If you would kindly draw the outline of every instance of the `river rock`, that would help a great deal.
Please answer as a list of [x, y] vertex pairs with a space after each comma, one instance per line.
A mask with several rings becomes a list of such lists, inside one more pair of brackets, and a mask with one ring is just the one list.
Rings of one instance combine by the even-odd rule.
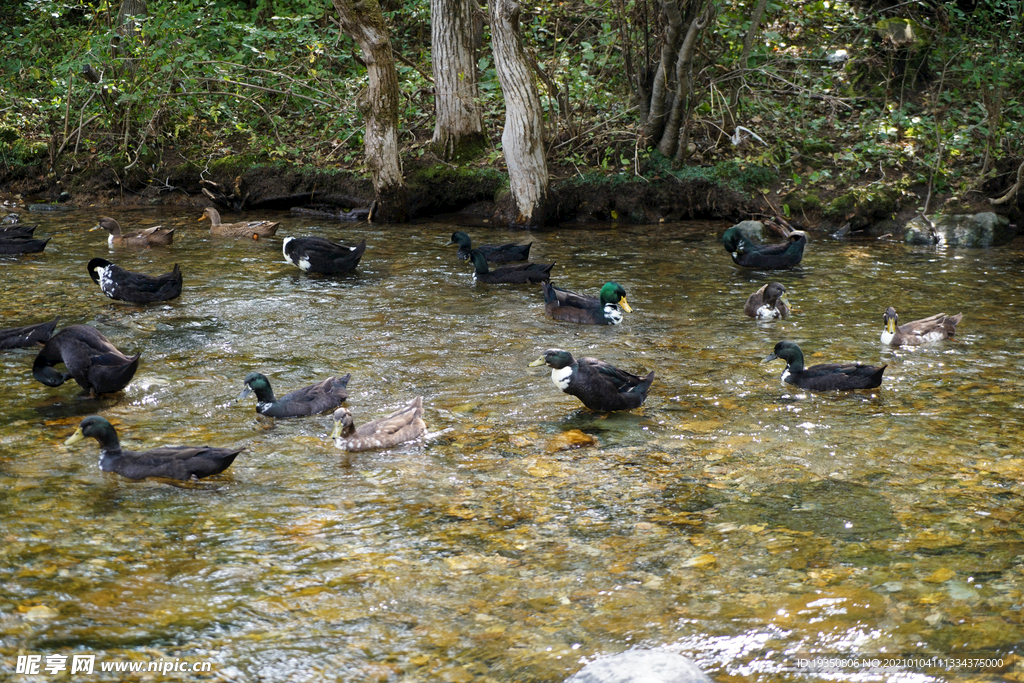
[[749, 239], [757, 243], [765, 241], [765, 228], [764, 224], [758, 221], [747, 220], [736, 224], [732, 228], [738, 228], [739, 232]]
[[712, 683], [711, 679], [691, 660], [678, 654], [659, 650], [631, 650], [592, 661], [564, 682], [566, 683]]
[[907, 244], [917, 244], [968, 247], [990, 247], [1008, 243], [1016, 234], [1016, 229], [1011, 227], [1007, 217], [991, 212], [985, 212], [976, 214], [939, 214], [931, 217], [934, 227], [934, 232], [921, 217], [917, 217], [908, 222], [904, 229], [904, 239]]

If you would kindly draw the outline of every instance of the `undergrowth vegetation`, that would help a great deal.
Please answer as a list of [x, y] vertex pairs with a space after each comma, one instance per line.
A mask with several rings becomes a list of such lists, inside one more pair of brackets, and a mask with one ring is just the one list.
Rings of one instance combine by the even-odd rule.
[[[694, 112], [686, 164], [669, 164], [643, 138], [637, 91], [654, 77], [663, 26], [660, 4], [650, 0], [544, 0], [524, 7], [522, 28], [526, 45], [537, 60], [538, 89], [547, 115], [549, 163], [574, 174], [697, 175], [756, 191], [774, 183], [782, 196], [791, 191], [829, 190], [878, 181], [903, 189], [923, 185], [936, 192], [967, 194], [1000, 177], [1004, 187], [1024, 155], [1024, 44], [1021, 40], [1022, 0], [991, 0], [895, 4], [822, 0], [782, 3], [771, 0], [746, 59], [741, 59], [754, 2], [717, 0], [712, 27], [704, 32], [693, 67]], [[241, 155], [320, 168], [362, 168], [362, 121], [358, 105], [367, 74], [354, 43], [341, 32], [330, 0], [158, 0], [117, 3], [65, 0], [0, 1], [4, 9], [0, 30], [0, 166], [43, 164], [54, 177], [72, 168], [144, 168], [155, 174], [169, 164], [187, 162], [201, 169], [218, 159]], [[383, 4], [392, 32], [403, 100], [403, 155], [426, 156], [433, 125], [429, 1], [391, 0]], [[475, 164], [501, 167], [502, 100], [485, 32], [479, 59], [481, 103], [492, 147]], [[730, 99], [738, 103], [729, 117]]]

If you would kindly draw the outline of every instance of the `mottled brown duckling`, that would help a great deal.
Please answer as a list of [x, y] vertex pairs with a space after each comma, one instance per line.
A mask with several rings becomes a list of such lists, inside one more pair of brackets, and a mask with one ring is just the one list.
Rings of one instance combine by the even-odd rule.
[[748, 316], [763, 320], [772, 320], [788, 317], [791, 309], [785, 287], [780, 282], [772, 282], [763, 286], [750, 296], [744, 305], [744, 313]]

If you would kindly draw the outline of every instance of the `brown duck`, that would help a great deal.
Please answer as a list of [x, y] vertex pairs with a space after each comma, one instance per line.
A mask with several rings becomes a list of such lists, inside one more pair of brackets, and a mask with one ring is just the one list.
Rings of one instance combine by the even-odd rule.
[[112, 247], [134, 247], [163, 246], [170, 245], [173, 240], [174, 229], [157, 226], [147, 229], [124, 234], [117, 220], [107, 216], [101, 216], [98, 220], [98, 224], [89, 230], [104, 229], [109, 233], [108, 244]]
[[208, 218], [211, 222], [211, 233], [218, 236], [251, 238], [255, 240], [273, 236], [276, 232], [279, 222], [265, 221], [244, 221], [232, 223], [222, 223], [219, 212], [214, 207], [207, 207], [202, 216], [197, 220], [202, 220]]

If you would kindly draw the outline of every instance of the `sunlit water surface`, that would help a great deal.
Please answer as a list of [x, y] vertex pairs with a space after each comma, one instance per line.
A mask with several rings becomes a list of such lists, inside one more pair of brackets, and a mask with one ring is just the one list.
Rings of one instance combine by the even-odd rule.
[[[83, 399], [73, 383], [54, 389], [33, 381], [30, 349], [0, 352], [0, 673], [14, 677], [16, 655], [95, 654], [99, 660], [211, 662], [209, 674], [170, 674], [184, 680], [478, 682], [559, 682], [596, 656], [638, 647], [664, 647], [693, 658], [718, 680], [962, 680], [969, 668], [901, 665], [881, 674], [860, 665], [821, 670], [802, 661], [817, 658], [995, 657], [1005, 663], [975, 680], [1003, 680], [1024, 643], [1022, 540], [1022, 254], [1020, 242], [994, 250], [936, 251], [892, 243], [811, 242], [801, 269], [773, 274], [736, 270], [718, 240], [722, 224], [598, 227], [531, 233], [467, 227], [478, 243], [533, 240], [532, 261], [555, 262], [553, 282], [594, 294], [607, 279], [623, 284], [634, 310], [619, 327], [578, 326], [546, 319], [539, 286], [478, 286], [447, 240], [455, 226], [338, 224], [282, 215], [278, 238], [256, 242], [212, 238], [194, 213], [115, 213], [127, 230], [161, 223], [178, 228], [173, 247], [111, 253], [91, 211], [60, 214], [22, 214], [52, 241], [42, 256], [0, 257], [0, 328], [47, 320], [95, 325], [125, 353], [143, 352], [139, 371], [123, 394]], [[253, 401], [233, 402], [250, 371], [266, 373], [279, 394], [335, 374], [352, 373], [347, 404], [358, 420], [369, 420], [423, 394], [430, 437], [422, 443], [345, 457], [330, 444], [330, 415], [274, 422], [256, 416]], [[61, 445], [83, 416], [94, 412], [114, 422], [127, 448], [196, 443], [247, 448], [226, 473], [198, 483], [133, 482], [98, 471], [96, 442]], [[658, 377], [642, 409], [610, 415], [592, 413], [554, 387], [546, 369], [526, 366], [551, 346]], [[852, 360], [889, 366], [880, 390], [810, 396], [780, 382], [783, 362], [761, 363], [776, 341], [798, 341], [809, 363]], [[172, 303], [140, 306], [107, 300], [84, 268], [95, 255], [153, 275], [182, 264], [185, 293]], [[369, 244], [356, 275], [311, 277], [282, 262], [281, 238], [309, 234]], [[956, 340], [916, 350], [889, 350], [879, 344], [882, 311], [892, 304], [907, 321], [941, 311], [965, 314]], [[741, 314], [746, 296], [772, 278], [785, 283], [796, 313], [784, 322], [756, 323]]]

